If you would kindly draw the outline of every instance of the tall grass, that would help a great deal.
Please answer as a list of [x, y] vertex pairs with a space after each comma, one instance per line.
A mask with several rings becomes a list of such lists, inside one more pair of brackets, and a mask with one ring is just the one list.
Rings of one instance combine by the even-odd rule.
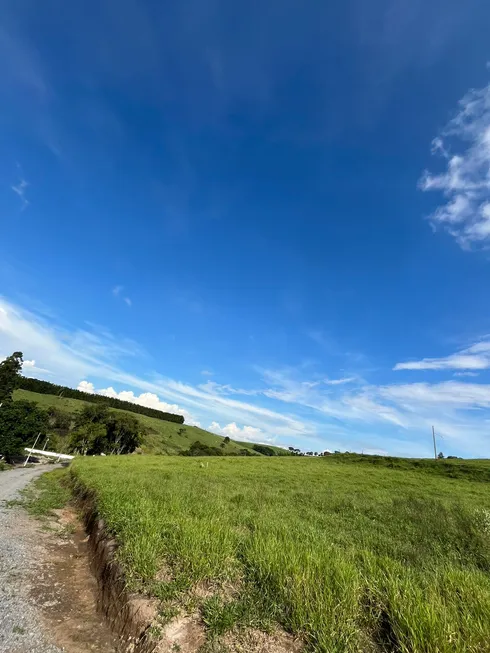
[[289, 631], [301, 635], [311, 650], [326, 653], [392, 652], [407, 653], [479, 653], [490, 651], [490, 497], [487, 483], [445, 478], [427, 473], [353, 464], [340, 466], [321, 459], [283, 458], [195, 459], [134, 457], [76, 459], [71, 470], [76, 482], [96, 490], [97, 507], [120, 543], [119, 556], [132, 585], [166, 599], [173, 599], [206, 581], [216, 588], [227, 584], [238, 591], [225, 601], [216, 589], [216, 596], [203, 599], [200, 606], [204, 620], [215, 634], [237, 624], [261, 624], [277, 621]]

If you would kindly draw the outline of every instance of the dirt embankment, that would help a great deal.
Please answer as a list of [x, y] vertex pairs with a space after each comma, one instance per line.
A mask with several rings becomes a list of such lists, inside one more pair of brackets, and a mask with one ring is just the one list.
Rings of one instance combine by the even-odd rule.
[[133, 653], [152, 653], [156, 648], [157, 643], [150, 633], [151, 627], [157, 615], [156, 603], [142, 596], [130, 593], [127, 589], [123, 572], [115, 557], [116, 543], [110, 536], [102, 519], [98, 518], [92, 494], [77, 487], [75, 494], [77, 507], [80, 513], [88, 537], [87, 541], [88, 553], [91, 569], [98, 586], [97, 600], [99, 612], [103, 613], [112, 631], [118, 638], [118, 650]]

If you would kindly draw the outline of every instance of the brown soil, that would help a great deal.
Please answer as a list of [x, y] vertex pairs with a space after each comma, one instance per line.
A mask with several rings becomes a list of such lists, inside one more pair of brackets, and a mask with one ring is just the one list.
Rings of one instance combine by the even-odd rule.
[[111, 632], [102, 615], [97, 613], [97, 584], [90, 570], [87, 545], [87, 537], [73, 511], [65, 509], [58, 512], [59, 522], [51, 525], [52, 531], [40, 534], [44, 542], [44, 558], [41, 571], [32, 578], [31, 598], [40, 610], [48, 631], [53, 634], [53, 638], [56, 644], [68, 653], [85, 653], [89, 652], [112, 653], [116, 651], [117, 640]]
[[196, 653], [205, 642], [205, 631], [201, 620], [196, 616], [186, 616], [175, 618], [166, 626], [156, 649], [154, 653], [167, 653], [177, 651], [180, 653]]
[[278, 628], [269, 634], [255, 629], [248, 629], [243, 631], [232, 631], [224, 636], [220, 641], [227, 653], [299, 653], [303, 650], [303, 646], [301, 642]]

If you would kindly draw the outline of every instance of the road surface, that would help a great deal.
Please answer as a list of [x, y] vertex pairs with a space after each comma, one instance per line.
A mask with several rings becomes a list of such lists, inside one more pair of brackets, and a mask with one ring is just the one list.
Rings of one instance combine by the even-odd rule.
[[42, 545], [35, 524], [29, 520], [21, 509], [5, 507], [5, 502], [16, 499], [20, 490], [36, 477], [47, 471], [45, 467], [19, 468], [10, 471], [0, 472], [0, 653], [61, 653], [62, 649], [53, 644], [42, 622], [40, 612], [30, 596], [31, 582], [32, 575], [39, 563]]

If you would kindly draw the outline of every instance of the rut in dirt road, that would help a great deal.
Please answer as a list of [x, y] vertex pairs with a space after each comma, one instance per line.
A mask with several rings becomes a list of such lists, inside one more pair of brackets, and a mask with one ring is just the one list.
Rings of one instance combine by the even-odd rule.
[[60, 538], [59, 534], [44, 531], [41, 524], [28, 516], [21, 507], [6, 507], [5, 502], [18, 498], [18, 493], [35, 478], [46, 472], [46, 468], [20, 468], [0, 473], [0, 653], [113, 653], [115, 641], [102, 617], [96, 613], [96, 583], [90, 572], [83, 530], [74, 525], [79, 530], [68, 538]]

